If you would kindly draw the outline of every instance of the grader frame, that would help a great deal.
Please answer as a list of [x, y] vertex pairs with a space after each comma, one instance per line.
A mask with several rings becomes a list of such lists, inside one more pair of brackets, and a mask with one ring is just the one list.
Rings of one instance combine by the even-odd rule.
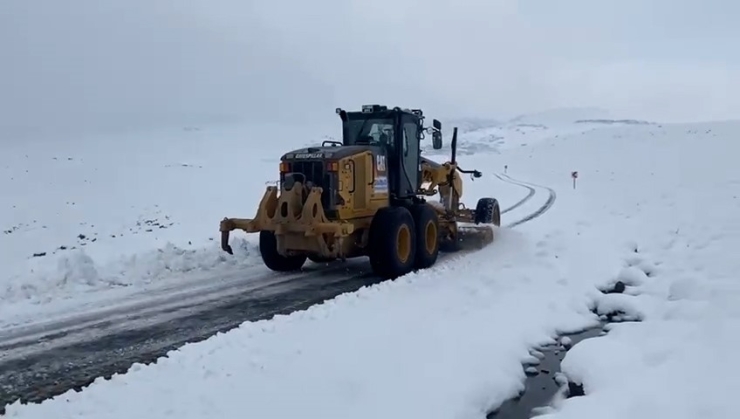
[[[396, 155], [401, 148], [401, 133], [390, 133], [393, 143], [379, 146], [371, 142], [359, 142], [369, 121], [376, 125], [392, 120], [391, 129], [416, 125], [418, 133], [432, 132], [434, 150], [442, 149], [441, 124], [435, 120], [432, 128], [422, 127], [422, 111], [392, 110], [374, 104], [371, 111], [363, 107], [362, 115], [337, 110], [344, 123], [345, 138], [343, 142], [290, 152], [282, 157], [280, 187], [268, 186], [252, 219], [224, 218], [220, 225], [222, 249], [233, 255], [229, 240], [230, 232], [237, 229], [250, 233], [260, 233], [260, 250], [264, 263], [273, 270], [288, 271], [299, 269], [308, 257], [317, 263], [368, 255], [374, 270], [386, 278], [393, 278], [415, 269], [422, 269], [435, 264], [438, 251], [455, 251], [470, 247], [480, 248], [493, 241], [493, 226], [500, 226], [500, 212], [497, 199], [481, 198], [475, 209], [466, 208], [460, 201], [464, 189], [460, 174], [469, 174], [474, 178], [482, 177], [480, 172], [462, 170], [456, 163], [457, 127], [453, 131], [451, 160], [441, 164], [417, 154], [416, 163], [407, 156], [404, 161]], [[409, 167], [418, 169], [418, 182], [413, 194], [404, 197], [399, 191], [401, 171], [408, 173]], [[291, 167], [304, 167], [309, 159], [325, 170], [312, 178], [309, 172], [293, 174]], [[350, 130], [353, 116], [361, 121], [355, 135]], [[439, 194], [439, 201], [426, 199]], [[419, 142], [424, 134], [417, 134]]]

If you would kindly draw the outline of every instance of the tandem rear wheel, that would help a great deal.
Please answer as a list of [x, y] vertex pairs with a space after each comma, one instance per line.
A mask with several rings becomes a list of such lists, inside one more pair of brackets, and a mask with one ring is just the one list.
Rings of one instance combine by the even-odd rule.
[[439, 221], [437, 213], [432, 206], [426, 203], [411, 206], [411, 213], [415, 223], [417, 244], [415, 261], [414, 266], [415, 269], [425, 269], [434, 265], [437, 261], [440, 249], [440, 244]]
[[439, 251], [439, 226], [436, 211], [428, 204], [416, 204], [409, 208], [403, 207], [387, 207], [378, 211], [374, 217], [370, 227], [369, 237], [370, 261], [374, 273], [386, 279], [393, 279], [406, 274], [414, 270], [428, 268], [436, 263]]

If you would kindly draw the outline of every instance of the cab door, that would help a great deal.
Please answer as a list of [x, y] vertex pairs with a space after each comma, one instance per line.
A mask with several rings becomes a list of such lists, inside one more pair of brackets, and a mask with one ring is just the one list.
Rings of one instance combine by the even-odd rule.
[[401, 140], [400, 158], [401, 164], [400, 185], [402, 186], [399, 193], [406, 197], [416, 195], [420, 185], [420, 151], [419, 144], [420, 140], [419, 121], [416, 117], [409, 115], [404, 115], [401, 119], [401, 128], [400, 132]]

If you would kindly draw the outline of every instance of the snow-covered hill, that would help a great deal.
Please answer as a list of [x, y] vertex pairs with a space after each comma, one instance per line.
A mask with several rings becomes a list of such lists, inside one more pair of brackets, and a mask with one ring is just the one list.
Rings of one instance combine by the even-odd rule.
[[[615, 116], [609, 111], [597, 108], [557, 108], [518, 116], [506, 119], [464, 118], [451, 118], [443, 120], [443, 134], [450, 140], [454, 127], [458, 127], [458, 134], [461, 140], [458, 147], [458, 155], [464, 155], [482, 152], [499, 153], [504, 150], [514, 147], [525, 147], [544, 139], [558, 138], [565, 135], [582, 134], [597, 129], [613, 126], [636, 125], [661, 125], [657, 123], [632, 118]], [[430, 143], [423, 144], [422, 148], [427, 155], [449, 155], [449, 140], [441, 151], [433, 150]]]
[[[684, 124], [603, 123], [604, 115], [570, 115], [567, 120], [527, 118], [465, 132], [460, 138], [462, 167], [482, 170], [486, 176], [466, 184], [464, 200], [472, 205], [478, 196], [496, 196], [505, 208], [524, 197], [528, 190], [500, 181], [496, 172], [536, 185], [536, 200], [548, 197], [541, 185], [554, 189], [558, 198], [550, 211], [530, 223], [499, 230], [495, 244], [463, 259], [454, 259], [435, 268], [344, 295], [309, 310], [254, 323], [173, 352], [153, 366], [135, 366], [128, 374], [97, 382], [78, 394], [71, 392], [37, 406], [8, 406], [8, 415], [15, 418], [236, 417], [477, 418], [521, 390], [525, 374], [520, 363], [531, 361], [530, 348], [555, 340], [559, 334], [599, 324], [599, 315], [615, 314], [638, 321], [610, 324], [608, 335], [583, 341], [568, 352], [562, 367], [570, 380], [582, 385], [586, 395], [561, 401], [549, 418], [735, 417], [734, 392], [740, 385], [740, 368], [727, 361], [728, 350], [740, 344], [740, 263], [734, 251], [740, 244], [740, 172], [736, 167], [740, 122]], [[186, 281], [186, 270], [215, 276], [258, 263], [253, 239], [239, 236], [240, 250], [234, 258], [221, 253], [213, 241], [221, 216], [251, 216], [265, 183], [274, 177], [278, 152], [295, 144], [240, 127], [229, 131], [206, 127], [134, 138], [99, 139], [73, 145], [26, 144], [2, 153], [3, 208], [2, 263], [9, 268], [0, 280], [0, 319], [18, 322], [67, 303], [98, 300], [156, 284]], [[542, 204], [535, 201], [504, 216], [504, 225]], [[627, 286], [624, 295], [600, 292], [619, 281]], [[580, 173], [575, 188], [570, 174]], [[293, 136], [296, 145], [307, 138]]]

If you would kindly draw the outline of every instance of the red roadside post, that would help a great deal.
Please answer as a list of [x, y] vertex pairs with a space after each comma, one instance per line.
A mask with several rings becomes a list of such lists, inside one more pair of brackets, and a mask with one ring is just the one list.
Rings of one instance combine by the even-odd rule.
[[573, 171], [571, 174], [571, 176], [573, 180], [573, 189], [576, 189], [576, 180], [578, 177], [578, 173], [577, 171]]

